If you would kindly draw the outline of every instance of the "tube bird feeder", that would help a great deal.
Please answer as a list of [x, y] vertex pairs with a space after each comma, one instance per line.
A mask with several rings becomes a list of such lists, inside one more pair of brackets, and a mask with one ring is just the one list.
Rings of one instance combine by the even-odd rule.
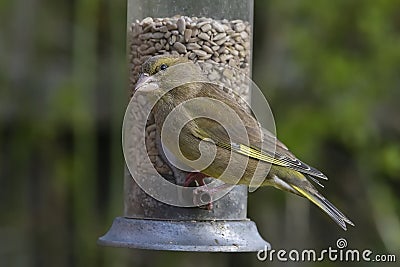
[[[127, 50], [129, 65], [129, 89], [132, 96], [142, 63], [152, 56], [166, 54], [183, 55], [196, 62], [212, 63], [223, 67], [220, 73], [211, 71], [207, 74], [209, 79], [225, 78], [229, 80], [229, 73], [224, 70], [224, 66], [233, 67], [240, 70], [245, 76], [251, 77], [253, 13], [253, 0], [128, 0], [127, 33]], [[124, 180], [124, 216], [116, 218], [108, 232], [98, 240], [99, 245], [109, 246], [161, 250], [192, 251], [247, 252], [260, 250], [270, 246], [259, 234], [255, 223], [247, 218], [247, 186], [237, 185], [227, 194], [214, 202], [211, 210], [194, 207], [180, 207], [164, 203], [154, 198], [144, 191], [132, 177], [131, 172], [126, 168]], [[154, 119], [151, 114], [145, 123], [145, 140], [147, 155], [137, 154], [135, 160], [139, 169], [144, 156], [148, 156], [155, 169], [167, 180], [174, 184], [182, 184], [186, 173], [169, 164], [160, 150]], [[237, 93], [243, 98], [250, 99], [250, 91], [245, 89]]]

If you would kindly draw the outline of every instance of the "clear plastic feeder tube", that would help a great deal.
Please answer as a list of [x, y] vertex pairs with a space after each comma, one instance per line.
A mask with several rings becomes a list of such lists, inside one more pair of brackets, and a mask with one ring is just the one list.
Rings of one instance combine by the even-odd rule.
[[[210, 63], [219, 66], [220, 70], [209, 72], [209, 78], [213, 79], [212, 75], [219, 77], [226, 75], [228, 80], [229, 73], [224, 71], [224, 66], [240, 69], [246, 76], [251, 76], [251, 70], [253, 11], [253, 1], [235, 0], [231, 1], [213, 0], [202, 1], [188, 0], [149, 0], [145, 1], [137, 0], [128, 0], [128, 14], [127, 35], [128, 49], [130, 92], [133, 93], [142, 65], [147, 59], [155, 55], [161, 55], [168, 54], [185, 56], [194, 61]], [[235, 203], [236, 209], [234, 213], [218, 208], [224, 206], [222, 198], [211, 212], [200, 211], [188, 213], [180, 209], [178, 213], [174, 207], [164, 207], [172, 210], [172, 214], [186, 214], [182, 216], [177, 216], [177, 220], [183, 218], [192, 219], [242, 219], [246, 218], [247, 194], [245, 187], [239, 187], [233, 191], [241, 192], [241, 198], [231, 202], [227, 196], [228, 207]], [[160, 152], [154, 120], [151, 115], [145, 130], [149, 133], [146, 139], [147, 151], [149, 152], [152, 163], [160, 174], [177, 184], [181, 184], [187, 174], [179, 171], [168, 163]], [[164, 214], [154, 213], [151, 207], [160, 206], [151, 200], [145, 202], [148, 206], [132, 204], [145, 197], [128, 174], [125, 183], [125, 216], [134, 218], [141, 217], [149, 217], [165, 218]], [[245, 99], [250, 99], [250, 94], [247, 89], [236, 92]], [[136, 160], [140, 162], [148, 155], [138, 155]]]

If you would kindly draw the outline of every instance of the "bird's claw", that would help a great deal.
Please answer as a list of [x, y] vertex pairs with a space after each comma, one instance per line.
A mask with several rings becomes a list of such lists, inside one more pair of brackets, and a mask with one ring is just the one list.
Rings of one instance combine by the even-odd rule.
[[192, 172], [187, 175], [183, 186], [185, 187], [189, 187], [192, 182], [196, 182], [198, 186], [202, 186], [205, 185], [204, 178], [205, 178], [208, 176], [204, 174], [199, 172]]

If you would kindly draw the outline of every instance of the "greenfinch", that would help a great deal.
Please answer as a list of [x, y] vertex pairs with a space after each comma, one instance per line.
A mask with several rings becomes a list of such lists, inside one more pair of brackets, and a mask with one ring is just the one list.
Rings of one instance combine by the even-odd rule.
[[[142, 66], [142, 72], [136, 86], [136, 91], [143, 90], [146, 96], [153, 99], [157, 99], [153, 109], [158, 135], [163, 131], [169, 136], [178, 136], [177, 139], [169, 138], [163, 140], [163, 146], [175, 157], [183, 162], [193, 170], [199, 171], [198, 175], [192, 173], [188, 176], [190, 181], [194, 180], [202, 182], [203, 177], [210, 177], [222, 180], [225, 184], [242, 184], [249, 185], [254, 177], [262, 178], [261, 186], [271, 186], [307, 198], [326, 213], [342, 228], [346, 231], [348, 224], [355, 226], [346, 216], [323, 196], [309, 180], [321, 185], [318, 179], [328, 179], [323, 173], [299, 160], [289, 151], [287, 147], [272, 134], [261, 126], [250, 111], [224, 90], [216, 83], [207, 82], [198, 66], [184, 57], [168, 56], [156, 56], [147, 60]], [[224, 114], [220, 117], [228, 117], [223, 123], [197, 114], [222, 113], [216, 106], [226, 106], [227, 110], [233, 111], [234, 115]], [[202, 155], [201, 148], [205, 150], [214, 150], [214, 156], [211, 162], [205, 163], [198, 160]], [[183, 126], [178, 129], [174, 127], [166, 127], [162, 128], [166, 120], [172, 120], [168, 116], [173, 113], [176, 117], [170, 125], [179, 124], [175, 121], [183, 121]], [[189, 102], [194, 99], [202, 99], [202, 101]], [[173, 68], [182, 64], [183, 68]], [[226, 173], [227, 168], [232, 169]]]

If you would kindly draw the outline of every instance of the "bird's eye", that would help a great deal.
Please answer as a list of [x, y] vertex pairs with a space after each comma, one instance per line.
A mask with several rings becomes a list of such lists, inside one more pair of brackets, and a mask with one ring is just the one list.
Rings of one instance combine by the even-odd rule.
[[160, 70], [164, 70], [167, 69], [168, 65], [167, 64], [163, 64], [160, 66]]

